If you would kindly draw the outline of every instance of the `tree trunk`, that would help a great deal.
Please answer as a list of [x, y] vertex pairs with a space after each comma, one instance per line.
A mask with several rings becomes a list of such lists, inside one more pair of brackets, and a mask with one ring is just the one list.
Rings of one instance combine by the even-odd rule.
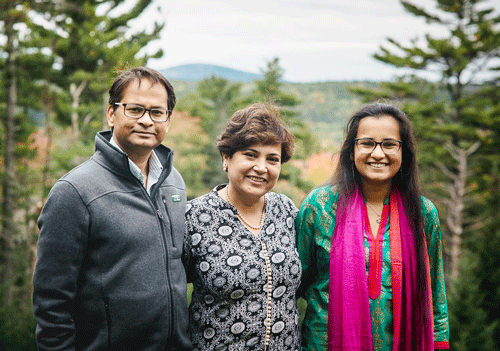
[[107, 113], [108, 103], [108, 93], [109, 92], [105, 91], [102, 96], [103, 100], [103, 105], [102, 124], [102, 130], [109, 130], [106, 113]]
[[72, 99], [72, 107], [71, 118], [72, 130], [75, 141], [79, 136], [80, 132], [79, 127], [79, 120], [78, 109], [80, 102], [80, 97], [82, 93], [84, 88], [86, 87], [87, 83], [86, 81], [83, 81], [77, 86], [75, 82], [70, 84], [70, 92]]
[[476, 151], [481, 143], [477, 142], [467, 149], [463, 149], [456, 146], [451, 143], [444, 144], [450, 154], [458, 163], [456, 173], [452, 172], [445, 167], [442, 163], [438, 163], [439, 168], [443, 171], [444, 174], [451, 178], [452, 182], [449, 187], [449, 198], [447, 202], [448, 214], [447, 212], [446, 222], [451, 234], [450, 241], [451, 246], [450, 251], [450, 267], [451, 269], [450, 276], [452, 280], [457, 280], [459, 273], [459, 266], [461, 250], [463, 227], [463, 218], [462, 214], [465, 207], [465, 200], [464, 198], [466, 190], [468, 174], [468, 159], [470, 155]]
[[14, 213], [16, 204], [15, 180], [15, 117], [17, 101], [17, 91], [16, 68], [15, 54], [16, 54], [15, 34], [13, 26], [13, 20], [7, 19], [5, 22], [5, 32], [7, 36], [7, 105], [6, 114], [4, 122], [5, 139], [4, 162], [4, 176], [2, 184], [3, 191], [2, 210], [2, 232], [0, 238], [0, 263], [3, 267], [1, 270], [1, 281], [6, 283], [5, 305], [12, 303], [12, 293], [11, 284], [7, 283], [13, 278], [13, 266], [11, 254], [12, 252], [11, 241], [15, 233]]
[[54, 108], [54, 104], [55, 96], [52, 96], [49, 90], [48, 86], [46, 90], [42, 97], [44, 102], [45, 110], [45, 132], [47, 140], [46, 147], [44, 166], [42, 170], [42, 190], [44, 202], [47, 197], [53, 184], [50, 176], [51, 174], [52, 147], [53, 131], [53, 122], [55, 114], [53, 110]]

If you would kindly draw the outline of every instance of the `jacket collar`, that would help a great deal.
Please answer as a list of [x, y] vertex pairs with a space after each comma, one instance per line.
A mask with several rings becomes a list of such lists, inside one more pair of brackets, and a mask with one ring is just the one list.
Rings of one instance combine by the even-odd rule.
[[[98, 163], [107, 168], [114, 173], [125, 178], [132, 180], [136, 179], [130, 170], [130, 168], [127, 154], [110, 144], [110, 142], [112, 135], [112, 131], [101, 131], [103, 132], [98, 132], [95, 138], [95, 153], [93, 157]], [[173, 151], [169, 148], [163, 145], [160, 145], [154, 150], [164, 168], [160, 176], [157, 184], [161, 184], [168, 176], [171, 172], [173, 167]]]

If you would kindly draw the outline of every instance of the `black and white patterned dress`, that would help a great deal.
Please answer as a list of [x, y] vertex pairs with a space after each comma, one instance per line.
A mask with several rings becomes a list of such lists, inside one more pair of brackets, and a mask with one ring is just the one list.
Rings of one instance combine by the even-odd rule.
[[186, 214], [186, 231], [184, 257], [188, 279], [194, 286], [191, 305], [189, 309], [191, 338], [195, 346], [202, 350], [300, 350], [300, 337], [299, 314], [296, 301], [296, 293], [301, 277], [301, 266], [296, 245], [295, 219], [298, 211], [293, 202], [286, 196], [268, 192], [263, 226], [258, 236], [250, 232], [239, 219], [235, 208], [223, 200], [216, 191], [224, 186], [218, 186], [209, 193], [188, 202]]

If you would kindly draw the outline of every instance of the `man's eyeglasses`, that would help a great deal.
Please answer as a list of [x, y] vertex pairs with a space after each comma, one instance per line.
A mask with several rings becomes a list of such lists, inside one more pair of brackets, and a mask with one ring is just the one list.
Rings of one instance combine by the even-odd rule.
[[156, 122], [164, 122], [168, 121], [172, 111], [162, 108], [151, 108], [149, 109], [137, 104], [121, 103], [114, 103], [115, 105], [124, 106], [124, 112], [125, 116], [132, 118], [137, 119], [141, 118], [147, 111], [151, 119]]
[[358, 138], [354, 140], [356, 144], [358, 151], [362, 153], [372, 153], [375, 149], [377, 145], [380, 145], [382, 150], [386, 154], [395, 154], [399, 151], [401, 146], [403, 142], [397, 140], [391, 139], [387, 139], [381, 142], [377, 142], [370, 138]]

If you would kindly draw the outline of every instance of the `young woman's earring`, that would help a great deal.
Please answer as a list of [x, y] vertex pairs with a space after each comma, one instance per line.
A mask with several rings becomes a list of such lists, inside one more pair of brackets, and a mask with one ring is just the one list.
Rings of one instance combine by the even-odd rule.
[[225, 164], [223, 165], [223, 169], [226, 173], [228, 171], [228, 167], [227, 164]]

